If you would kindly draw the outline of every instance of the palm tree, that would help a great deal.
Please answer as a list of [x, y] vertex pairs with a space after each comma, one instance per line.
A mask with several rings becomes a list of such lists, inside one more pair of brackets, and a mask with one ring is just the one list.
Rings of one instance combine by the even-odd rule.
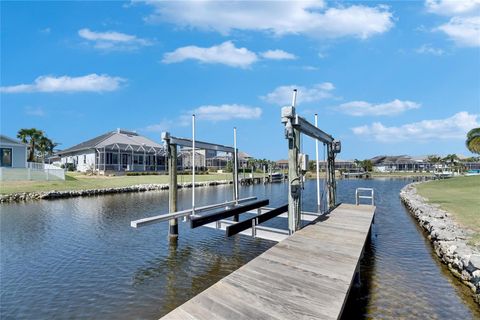
[[473, 153], [480, 154], [480, 126], [479, 128], [475, 128], [471, 130], [467, 133], [467, 136], [466, 145], [469, 151]]
[[28, 161], [34, 161], [35, 155], [36, 146], [36, 142], [44, 135], [43, 131], [39, 130], [35, 128], [30, 128], [32, 129], [20, 129], [17, 134], [17, 138], [18, 138], [24, 143], [28, 143], [29, 145], [29, 154]]
[[457, 155], [455, 154], [448, 154], [447, 156], [443, 158], [443, 161], [450, 163], [450, 168], [453, 168], [455, 164], [456, 161], [457, 163], [459, 159]]
[[441, 162], [442, 158], [436, 155], [430, 155], [427, 157], [427, 161], [432, 165], [433, 165], [434, 169], [435, 170], [437, 163]]
[[40, 151], [43, 162], [45, 159], [45, 155], [51, 155], [53, 152], [53, 150], [57, 144], [45, 136], [42, 136], [38, 139], [37, 148]]

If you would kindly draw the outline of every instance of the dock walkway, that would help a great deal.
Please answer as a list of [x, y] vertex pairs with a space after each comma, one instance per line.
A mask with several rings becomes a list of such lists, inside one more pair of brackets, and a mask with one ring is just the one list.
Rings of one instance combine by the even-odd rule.
[[232, 319], [334, 319], [340, 318], [357, 270], [374, 217], [375, 207], [370, 205], [354, 205], [342, 204], [325, 217], [321, 217], [312, 223], [281, 242], [166, 315], [161, 319], [189, 319], [193, 320]]

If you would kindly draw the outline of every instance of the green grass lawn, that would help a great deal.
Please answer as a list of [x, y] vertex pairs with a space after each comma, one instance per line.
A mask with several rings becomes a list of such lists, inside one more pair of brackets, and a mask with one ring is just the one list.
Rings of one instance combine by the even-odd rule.
[[[110, 177], [98, 176], [87, 176], [79, 173], [67, 172], [65, 181], [14, 181], [0, 182], [0, 194], [7, 194], [19, 192], [49, 191], [54, 190], [77, 190], [129, 186], [139, 184], [157, 184], [168, 183], [168, 175], [162, 175], [127, 176], [114, 176]], [[220, 174], [215, 173], [206, 175], [196, 175], [196, 182], [218, 180], [232, 180], [232, 173]], [[178, 175], [178, 183], [182, 183], [191, 182], [192, 175]]]
[[457, 222], [466, 227], [475, 231], [476, 233], [472, 239], [472, 242], [477, 245], [480, 244], [480, 176], [468, 176], [464, 177], [458, 177], [442, 180], [437, 180], [424, 183], [418, 185], [417, 190], [420, 195], [428, 199], [430, 203], [438, 204], [443, 209], [451, 213]]

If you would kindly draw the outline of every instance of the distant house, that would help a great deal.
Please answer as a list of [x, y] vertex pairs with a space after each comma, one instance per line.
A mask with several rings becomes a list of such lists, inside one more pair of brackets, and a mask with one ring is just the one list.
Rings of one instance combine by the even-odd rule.
[[[198, 149], [196, 147], [195, 158], [195, 166], [198, 168], [205, 168], [209, 167], [210, 159], [217, 157], [217, 151], [212, 150]], [[192, 152], [192, 148], [185, 147], [180, 150], [179, 155], [179, 162], [183, 168], [191, 168], [193, 161]]]
[[15, 139], [2, 135], [0, 135], [0, 167], [15, 168], [27, 168], [27, 145]]
[[276, 167], [281, 170], [284, 170], [288, 169], [288, 160], [285, 160], [281, 159], [283, 160], [279, 160], [274, 163], [276, 163]]
[[165, 156], [164, 147], [158, 143], [151, 140], [132, 131], [117, 129], [81, 143], [57, 153], [60, 158], [60, 162], [64, 165], [69, 164], [73, 164], [77, 170], [82, 172], [93, 171], [105, 174], [109, 172], [116, 173], [130, 171], [161, 171], [165, 170]]
[[383, 155], [381, 156], [377, 156], [371, 159], [370, 160], [373, 166], [373, 171], [380, 172], [384, 172], [405, 171], [409, 172], [424, 171], [430, 170], [432, 166], [424, 157], [412, 157], [407, 155], [393, 156], [387, 156]]
[[[211, 150], [197, 149], [195, 154], [195, 162], [197, 167], [202, 168], [219, 170], [227, 168], [228, 163], [233, 161], [233, 155], [229, 153], [219, 151]], [[181, 149], [179, 153], [179, 164], [184, 168], [191, 168], [192, 162], [192, 155], [191, 148], [186, 147]], [[253, 159], [250, 155], [242, 151], [238, 151], [238, 168], [246, 168], [247, 166], [248, 160]]]

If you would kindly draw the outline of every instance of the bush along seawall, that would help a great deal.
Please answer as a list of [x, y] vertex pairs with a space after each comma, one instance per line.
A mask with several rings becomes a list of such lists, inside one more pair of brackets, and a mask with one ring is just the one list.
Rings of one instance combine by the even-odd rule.
[[452, 274], [471, 289], [475, 302], [480, 305], [480, 250], [468, 241], [474, 232], [462, 227], [453, 219], [452, 214], [442, 209], [437, 205], [428, 203], [427, 199], [418, 194], [416, 186], [422, 182], [416, 182], [408, 185], [403, 188], [400, 193], [400, 197], [402, 201], [421, 226], [426, 232], [435, 252], [442, 262], [447, 265]]

